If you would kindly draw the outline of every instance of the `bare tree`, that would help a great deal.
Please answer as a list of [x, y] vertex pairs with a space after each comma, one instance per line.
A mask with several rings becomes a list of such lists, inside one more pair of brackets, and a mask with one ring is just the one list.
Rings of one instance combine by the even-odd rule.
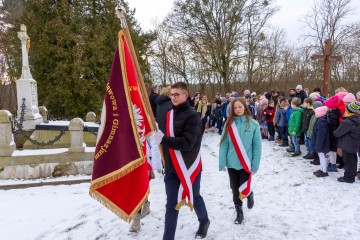
[[256, 71], [262, 67], [257, 63], [259, 63], [258, 58], [260, 57], [259, 52], [259, 46], [261, 42], [265, 40], [265, 33], [264, 33], [268, 20], [280, 9], [271, 5], [268, 1], [258, 0], [251, 0], [246, 4], [244, 17], [245, 17], [246, 32], [245, 49], [247, 53], [245, 60], [246, 62], [246, 74], [248, 83], [251, 88], [252, 86], [253, 78]]
[[229, 91], [230, 69], [231, 62], [238, 58], [234, 53], [240, 46], [240, 34], [243, 21], [242, 16], [246, 0], [205, 0], [201, 1], [195, 0], [176, 0], [174, 4], [174, 10], [165, 20], [166, 25], [174, 32], [183, 36], [191, 46], [192, 51], [196, 53], [194, 60], [206, 65], [214, 71], [219, 73], [223, 81], [226, 90]]
[[352, 0], [322, 0], [320, 1], [315, 1], [307, 14], [302, 17], [301, 20], [304, 24], [306, 28], [306, 30], [301, 38], [309, 40], [317, 49], [324, 49], [324, 39], [330, 39], [332, 43], [334, 52], [340, 43], [345, 43], [349, 37], [353, 34], [357, 23], [346, 23], [345, 19], [356, 13], [351, 5]]

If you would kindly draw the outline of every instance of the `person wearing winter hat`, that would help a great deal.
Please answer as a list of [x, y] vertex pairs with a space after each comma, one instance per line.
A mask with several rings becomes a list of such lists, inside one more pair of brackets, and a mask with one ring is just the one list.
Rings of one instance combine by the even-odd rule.
[[356, 100], [354, 95], [351, 93], [347, 93], [345, 97], [343, 99], [344, 104], [347, 105], [355, 101]]
[[337, 172], [336, 163], [337, 162], [337, 158], [340, 158], [338, 161], [341, 162], [341, 158], [341, 157], [337, 157], [337, 139], [333, 134], [333, 132], [337, 129], [340, 124], [340, 120], [342, 117], [341, 111], [337, 107], [339, 99], [338, 96], [333, 96], [326, 101], [325, 104], [329, 109], [327, 116], [328, 120], [329, 137], [330, 143], [330, 150], [329, 154], [330, 162], [329, 166], [328, 171], [335, 172]]
[[318, 156], [320, 160], [320, 170], [319, 170], [313, 173], [317, 177], [325, 177], [329, 176], [327, 172], [327, 160], [325, 155], [329, 152], [330, 145], [329, 140], [329, 133], [327, 121], [327, 117], [326, 117], [328, 109], [326, 106], [322, 106], [315, 109], [315, 115], [317, 119], [315, 124], [314, 127], [312, 135], [312, 142], [314, 150], [318, 153]]
[[339, 182], [353, 183], [355, 181], [357, 166], [357, 154], [358, 148], [360, 144], [360, 117], [358, 113], [360, 109], [360, 102], [355, 101], [347, 105], [344, 120], [340, 125], [334, 132], [334, 137], [335, 135], [338, 139], [339, 146], [342, 150], [343, 158], [345, 164], [344, 167], [345, 171], [343, 177], [338, 178]]
[[307, 98], [307, 95], [303, 89], [302, 85], [297, 85], [295, 89], [296, 93], [295, 92], [295, 97], [299, 98], [300, 100], [301, 98], [301, 104], [303, 104], [305, 98]]
[[348, 104], [346, 108], [345, 115], [344, 117], [348, 117], [346, 116], [353, 114], [358, 114], [360, 110], [360, 101], [354, 101], [349, 104]]
[[[312, 137], [313, 130], [316, 120], [316, 116], [317, 115], [313, 114], [310, 120], [308, 129], [306, 133], [307, 134], [307, 138], [311, 139]], [[320, 165], [320, 163], [318, 155], [315, 150], [313, 146], [312, 141], [310, 146], [311, 150], [311, 151], [313, 154], [314, 160], [309, 163], [316, 165]], [[322, 107], [323, 106], [322, 102], [316, 101], [313, 104], [314, 112], [318, 107]], [[303, 157], [306, 159], [312, 159], [311, 157], [307, 158]]]
[[321, 102], [323, 105], [325, 101], [323, 101], [325, 100], [320, 97], [318, 97], [318, 99], [317, 97], [315, 101]]
[[342, 101], [344, 97], [349, 93], [347, 92], [339, 92], [334, 95], [337, 96], [338, 96], [339, 100]]
[[[343, 101], [344, 97], [349, 93], [346, 92], [339, 92], [334, 96], [338, 96], [339, 100], [337, 108], [339, 108], [343, 117], [345, 110], [346, 106]], [[340, 124], [342, 121], [342, 117], [340, 120]]]
[[320, 98], [320, 94], [316, 92], [311, 92], [313, 93], [309, 94], [309, 98], [310, 98], [314, 101], [316, 101], [317, 98]]
[[325, 106], [326, 106], [331, 110], [335, 109], [336, 108], [337, 108], [339, 100], [339, 97], [338, 96], [334, 96], [330, 98], [325, 102]]

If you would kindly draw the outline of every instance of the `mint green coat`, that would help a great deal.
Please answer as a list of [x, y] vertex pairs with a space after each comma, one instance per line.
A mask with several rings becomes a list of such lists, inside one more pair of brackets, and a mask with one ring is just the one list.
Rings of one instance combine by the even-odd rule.
[[[262, 141], [260, 132], [260, 128], [258, 122], [253, 119], [251, 119], [248, 126], [245, 116], [239, 116], [235, 118], [235, 122], [241, 139], [249, 159], [251, 162], [251, 170], [254, 174], [258, 171], [260, 163], [262, 149], [261, 145]], [[231, 140], [228, 133], [224, 140], [220, 145], [219, 152], [219, 170], [222, 170], [226, 168], [232, 168], [238, 170], [243, 169], [243, 166], [241, 164]], [[224, 126], [223, 135], [225, 132], [225, 128], [227, 125]], [[222, 134], [221, 140], [223, 136]]]

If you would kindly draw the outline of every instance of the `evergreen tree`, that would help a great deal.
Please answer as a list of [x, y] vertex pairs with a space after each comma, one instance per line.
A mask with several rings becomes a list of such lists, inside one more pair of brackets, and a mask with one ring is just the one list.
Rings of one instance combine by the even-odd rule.
[[[28, 26], [28, 34], [31, 38], [31, 46], [29, 58], [31, 71], [34, 78], [38, 83], [39, 105], [46, 105], [52, 117], [63, 118], [84, 117], [87, 112], [91, 111], [100, 112], [106, 85], [108, 79], [114, 53], [117, 43], [117, 34], [120, 29], [120, 24], [115, 15], [115, 7], [113, 1], [109, 0], [55, 0], [51, 1], [37, 0], [20, 0], [22, 8], [21, 14], [6, 32], [15, 36], [20, 28], [20, 22]], [[149, 63], [141, 57], [146, 50], [147, 45], [154, 37], [154, 33], [143, 33], [134, 18], [134, 10], [130, 10], [127, 3], [124, 3], [128, 13], [128, 23], [142, 71], [149, 73]], [[15, 59], [21, 56], [20, 51], [12, 50], [5, 56], [10, 56]], [[14, 45], [20, 50], [20, 42], [18, 46]], [[19, 77], [14, 73], [13, 76]]]

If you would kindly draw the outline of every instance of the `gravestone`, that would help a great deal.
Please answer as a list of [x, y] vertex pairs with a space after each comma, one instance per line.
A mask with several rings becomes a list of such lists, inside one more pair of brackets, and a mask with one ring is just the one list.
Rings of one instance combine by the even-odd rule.
[[[30, 71], [29, 64], [28, 55], [28, 51], [30, 47], [30, 39], [27, 33], [26, 26], [22, 24], [20, 32], [18, 32], [18, 36], [21, 41], [22, 53], [22, 73], [21, 78], [16, 81], [17, 96], [18, 116], [18, 122], [22, 116], [21, 112], [24, 111], [23, 122], [22, 126], [24, 130], [30, 130], [35, 129], [35, 125], [42, 123], [43, 119], [39, 112], [38, 106], [37, 83], [33, 78]], [[23, 103], [25, 105], [25, 109], [23, 110], [22, 107]]]

